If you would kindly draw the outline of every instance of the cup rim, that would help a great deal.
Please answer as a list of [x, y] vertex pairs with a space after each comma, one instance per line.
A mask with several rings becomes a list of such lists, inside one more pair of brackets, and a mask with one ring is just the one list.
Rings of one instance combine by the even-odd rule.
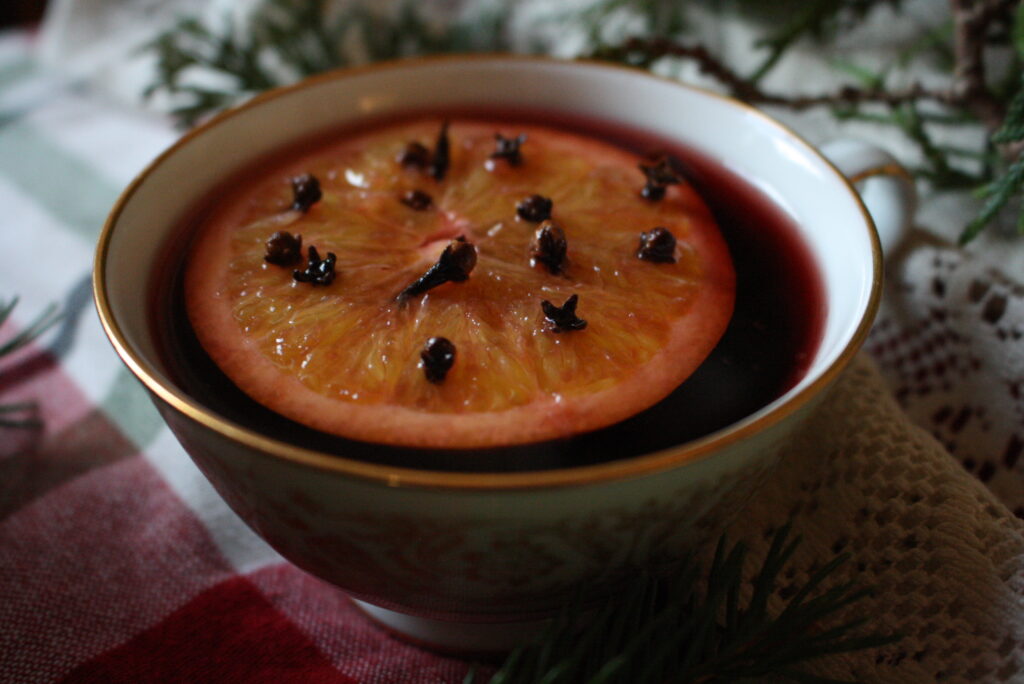
[[[866, 338], [881, 302], [882, 252], [874, 222], [854, 186], [827, 158], [795, 131], [752, 106], [717, 92], [631, 67], [594, 60], [568, 60], [545, 56], [497, 54], [423, 56], [378, 62], [364, 66], [344, 68], [313, 75], [298, 82], [263, 92], [242, 104], [218, 114], [184, 134], [145, 167], [119, 196], [103, 226], [96, 250], [93, 275], [93, 296], [102, 327], [120, 359], [155, 397], [196, 423], [262, 454], [300, 465], [389, 487], [429, 489], [504, 491], [573, 487], [630, 479], [676, 468], [711, 456], [715, 451], [748, 438], [779, 423], [808, 404], [833, 381], [851, 361]], [[869, 230], [872, 270], [868, 301], [858, 326], [832, 363], [812, 381], [770, 411], [689, 442], [637, 456], [597, 464], [547, 470], [515, 472], [463, 472], [432, 470], [376, 464], [299, 446], [261, 434], [223, 418], [159, 376], [158, 372], [130, 345], [118, 323], [106, 291], [108, 251], [121, 214], [141, 186], [171, 156], [196, 137], [250, 109], [321, 83], [393, 69], [448, 62], [554, 63], [577, 64], [581, 67], [628, 72], [632, 76], [670, 84], [746, 111], [799, 144], [803, 151], [827, 165], [853, 198]]]

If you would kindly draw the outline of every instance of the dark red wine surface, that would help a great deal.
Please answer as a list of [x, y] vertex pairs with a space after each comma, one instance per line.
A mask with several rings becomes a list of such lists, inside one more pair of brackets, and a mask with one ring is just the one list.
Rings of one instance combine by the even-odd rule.
[[[728, 169], [722, 162], [638, 132], [600, 122], [540, 112], [472, 110], [443, 113], [448, 118], [490, 119], [504, 124], [533, 123], [590, 135], [642, 154], [671, 153], [684, 163], [688, 178], [709, 205], [730, 248], [738, 278], [735, 313], [720, 343], [695, 373], [663, 401], [628, 420], [595, 432], [540, 444], [472, 451], [407, 449], [357, 442], [316, 431], [276, 414], [251, 400], [231, 383], [202, 350], [188, 322], [182, 295], [182, 265], [188, 241], [204, 210], [200, 205], [166, 247], [166, 261], [155, 273], [152, 288], [152, 326], [170, 377], [182, 390], [224, 418], [271, 437], [300, 446], [372, 462], [425, 469], [482, 472], [528, 471], [576, 466], [628, 458], [675, 446], [723, 429], [762, 408], [792, 387], [804, 374], [819, 343], [826, 314], [824, 292], [819, 273], [791, 218], [753, 185]], [[286, 152], [268, 158], [268, 164], [308, 151], [316, 143], [354, 131], [348, 128], [295, 145]], [[638, 170], [638, 190], [644, 179]]]

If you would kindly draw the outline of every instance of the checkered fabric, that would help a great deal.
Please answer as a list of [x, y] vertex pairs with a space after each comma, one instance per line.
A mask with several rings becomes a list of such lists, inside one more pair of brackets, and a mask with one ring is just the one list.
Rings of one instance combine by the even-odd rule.
[[[177, 135], [167, 121], [96, 100], [40, 71], [30, 56], [30, 35], [0, 35], [0, 298], [22, 297], [13, 317], [0, 331], [2, 344], [53, 301], [66, 313], [56, 329], [16, 355], [0, 360], [0, 404], [34, 400], [43, 428], [0, 430], [0, 684], [74, 683], [225, 682], [461, 682], [470, 664], [403, 644], [371, 624], [338, 591], [281, 560], [229, 510], [167, 431], [145, 393], [110, 349], [91, 304], [90, 279], [94, 243], [118, 191]], [[847, 546], [874, 550], [862, 569], [898, 586], [893, 568], [912, 567], [914, 583], [897, 589], [916, 598], [900, 605], [907, 618], [886, 611], [885, 627], [914, 627], [913, 648], [891, 649], [828, 671], [888, 681], [1021, 681], [1024, 611], [1024, 535], [1009, 509], [1023, 514], [1024, 365], [1019, 342], [1024, 314], [1021, 286], [952, 248], [923, 247], [895, 264], [894, 288], [868, 348], [907, 414], [933, 433], [955, 458], [906, 421], [866, 356], [860, 359], [815, 424], [820, 429], [842, 425], [831, 437], [829, 457], [811, 468], [792, 458], [768, 495], [752, 504], [751, 524], [738, 523], [732, 534], [762, 538], [772, 525], [791, 518], [810, 541], [804, 551], [808, 568]], [[893, 438], [880, 445], [858, 420], [899, 413]], [[895, 534], [887, 502], [905, 501], [910, 530]], [[955, 605], [936, 596], [965, 601], [949, 622], [935, 623], [935, 615], [953, 614]], [[956, 526], [965, 509], [975, 525], [968, 534]], [[917, 586], [940, 587], [927, 596], [914, 594]], [[945, 643], [966, 644], [953, 658]], [[985, 596], [968, 590], [980, 586], [995, 588]]]
[[94, 246], [105, 217], [123, 186], [177, 136], [168, 122], [94, 102], [42, 74], [30, 60], [27, 36], [11, 34], [0, 39], [0, 205], [5, 207], [0, 224], [0, 298], [21, 297], [13, 319], [0, 330], [0, 340], [7, 340], [52, 302], [59, 303], [66, 317], [41, 341], [0, 362], [0, 404], [34, 400], [44, 427], [32, 430], [0, 428], [0, 683], [73, 682], [245, 682], [249, 683], [456, 682], [465, 677], [469, 664], [431, 654], [397, 641], [370, 624], [340, 592], [286, 563], [261, 541], [224, 504], [164, 426], [149, 399], [108, 345], [92, 305], [90, 283]]

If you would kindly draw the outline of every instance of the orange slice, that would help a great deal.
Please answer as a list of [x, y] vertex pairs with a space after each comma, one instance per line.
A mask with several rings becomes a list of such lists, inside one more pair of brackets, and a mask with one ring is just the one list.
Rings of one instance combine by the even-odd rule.
[[[715, 346], [732, 314], [735, 278], [728, 249], [704, 203], [687, 183], [671, 185], [660, 202], [641, 198], [644, 182], [639, 156], [601, 141], [542, 126], [455, 120], [449, 128], [450, 165], [441, 181], [422, 169], [396, 162], [411, 140], [433, 147], [441, 121], [420, 119], [349, 136], [304, 156], [255, 173], [216, 206], [200, 228], [187, 259], [185, 290], [188, 315], [203, 348], [231, 380], [256, 401], [289, 418], [322, 431], [369, 442], [432, 448], [464, 448], [519, 444], [569, 436], [616, 423], [658, 402], [688, 377]], [[535, 194], [553, 200], [551, 219], [564, 233], [568, 249], [561, 271], [554, 273], [534, 256], [538, 223], [517, 216], [517, 204]], [[415, 296], [397, 296], [436, 262], [443, 249], [459, 236], [476, 248], [476, 265], [464, 282], [448, 282]], [[456, 347], [454, 362], [441, 382], [431, 382], [420, 358], [426, 341], [444, 336]], [[304, 268], [309, 245], [336, 256], [334, 280], [325, 286], [296, 281], [292, 270]], [[640, 234], [662, 226], [678, 239], [668, 264], [637, 258]], [[283, 266], [266, 262], [267, 240], [278, 230], [301, 236], [303, 263]], [[555, 332], [541, 301], [560, 306], [575, 294], [586, 328]], [[323, 197], [306, 211], [288, 209], [293, 197], [292, 179], [306, 173], [319, 179]], [[496, 131], [508, 138], [525, 133], [520, 165], [493, 158]]]

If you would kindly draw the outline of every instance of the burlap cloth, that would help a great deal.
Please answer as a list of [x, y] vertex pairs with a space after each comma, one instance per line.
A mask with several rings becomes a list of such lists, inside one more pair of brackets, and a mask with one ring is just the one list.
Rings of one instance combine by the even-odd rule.
[[[804, 541], [786, 581], [800, 584], [817, 565], [844, 551], [853, 556], [838, 576], [876, 589], [854, 612], [869, 617], [873, 628], [903, 635], [899, 643], [873, 652], [832, 658], [818, 669], [825, 676], [885, 682], [1024, 682], [1024, 319], [1024, 248], [1010, 227], [997, 225], [965, 249], [952, 246], [961, 229], [978, 212], [978, 203], [967, 196], [936, 193], [923, 186], [917, 230], [886, 259], [886, 284], [882, 307], [865, 349], [815, 416], [767, 486], [738, 518], [729, 536], [747, 541], [762, 558], [774, 528], [790, 520]], [[882, 8], [829, 46], [803, 45], [764, 85], [779, 92], [821, 92], [836, 85], [835, 61], [882, 69], [894, 63], [925, 28], [948, 21], [948, 2], [905, 1], [901, 15]], [[909, 167], [921, 162], [920, 151], [895, 130], [863, 122], [839, 123], [826, 111], [800, 113], [770, 111], [817, 145], [838, 136], [859, 137], [889, 149]], [[700, 36], [741, 68], [757, 61], [747, 48], [759, 26], [709, 20]], [[974, 144], [980, 130], [948, 130], [944, 143]], [[940, 84], [942, 77], [924, 67], [902, 78]], [[791, 594], [785, 582], [778, 593]]]
[[902, 641], [878, 651], [833, 658], [819, 667], [822, 675], [888, 682], [1024, 682], [1024, 575], [1024, 480], [1021, 467], [1024, 372], [1024, 288], [956, 249], [918, 243], [891, 264], [885, 302], [864, 354], [849, 368], [769, 482], [734, 523], [729, 536], [749, 542], [756, 558], [764, 557], [773, 529], [789, 520], [805, 541], [777, 593], [777, 600], [837, 552], [850, 552], [852, 560], [836, 575], [876, 589], [854, 612], [870, 617], [874, 629], [902, 634]]
[[[865, 350], [841, 379], [770, 481], [732, 526], [730, 537], [752, 546], [751, 568], [764, 553], [773, 530], [788, 521], [805, 540], [775, 597], [780, 602], [819, 565], [843, 550], [853, 555], [838, 575], [875, 588], [875, 595], [859, 604], [855, 612], [869, 616], [872, 630], [901, 633], [902, 641], [876, 651], [837, 657], [820, 664], [819, 674], [884, 682], [1024, 682], [1024, 443], [1024, 287], [1011, 279], [1022, 262], [1022, 243], [990, 236], [965, 251], [921, 235], [889, 257], [884, 306]], [[963, 226], [964, 213], [944, 209], [927, 199], [919, 219], [931, 235], [947, 239]], [[871, 41], [862, 34], [846, 36], [847, 45], [880, 50], [906, 40], [882, 14], [873, 24]], [[787, 71], [780, 72], [770, 86], [795, 86], [822, 72], [820, 61], [801, 63], [798, 58]], [[815, 143], [833, 136], [836, 127], [824, 114], [789, 121]], [[733, 40], [732, 27], [716, 25], [717, 33], [703, 34], [711, 45], [747, 45], [749, 35]], [[885, 132], [854, 127], [853, 134], [866, 132], [911, 162], [914, 154]], [[927, 11], [929, 2], [905, 4]]]
[[[1021, 682], [1024, 629], [1024, 540], [1021, 523], [976, 480], [965, 477], [961, 466], [931, 437], [901, 416], [871, 362], [861, 358], [846, 376], [805, 436], [801, 450], [784, 462], [766, 489], [753, 501], [732, 530], [732, 536], [746, 540], [762, 555], [773, 527], [790, 519], [805, 541], [785, 579], [794, 583], [804, 582], [816, 566], [836, 552], [850, 551], [852, 560], [838, 575], [876, 588], [876, 595], [861, 602], [856, 611], [870, 618], [872, 628], [902, 634], [902, 641], [878, 651], [836, 658], [817, 669], [824, 675], [887, 682]], [[786, 596], [788, 584], [784, 582], [778, 593]]]

